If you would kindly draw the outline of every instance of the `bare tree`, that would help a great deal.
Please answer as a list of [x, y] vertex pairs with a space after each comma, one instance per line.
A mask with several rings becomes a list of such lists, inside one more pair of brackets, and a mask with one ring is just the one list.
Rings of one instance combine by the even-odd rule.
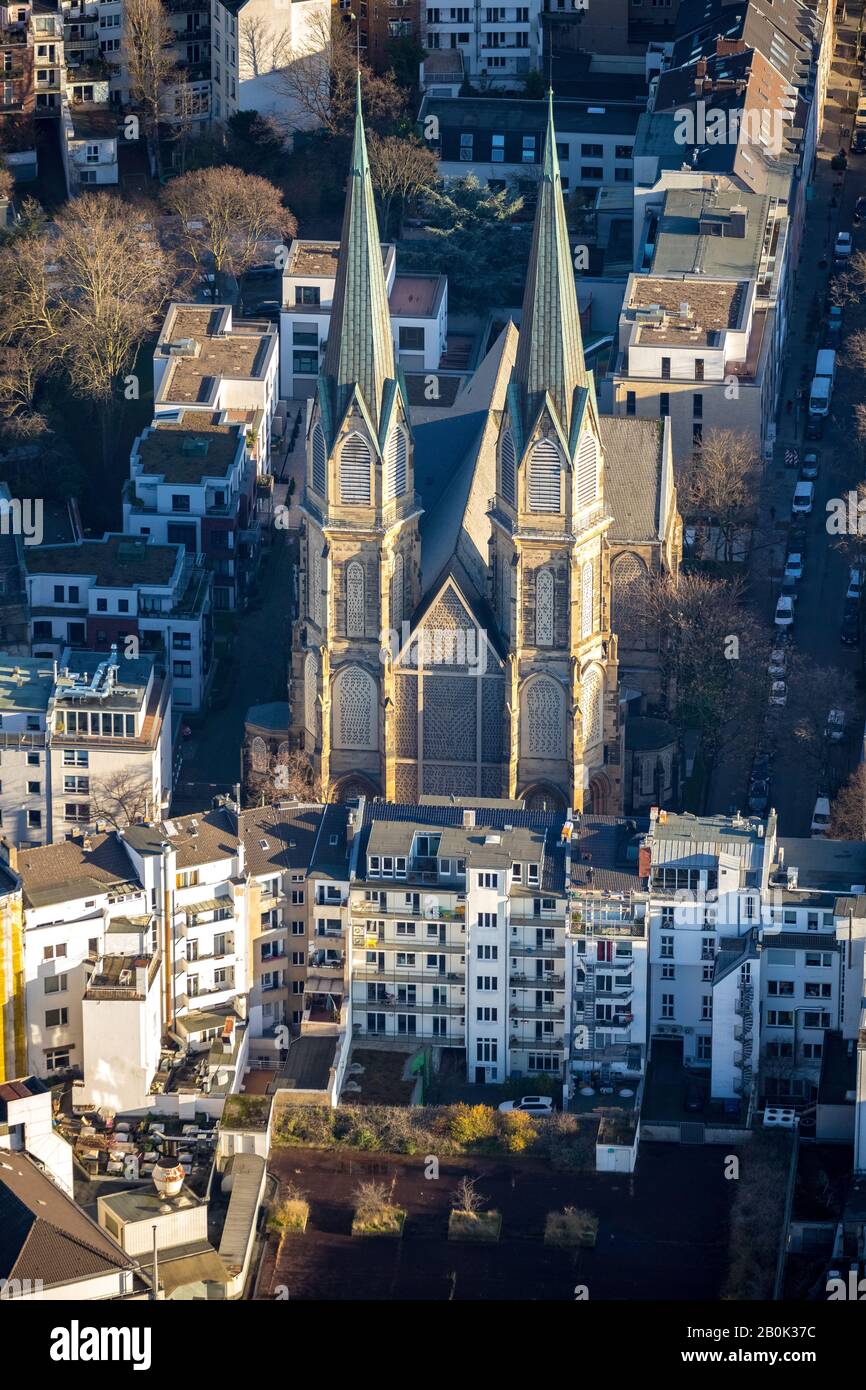
[[485, 1197], [477, 1191], [476, 1180], [464, 1175], [456, 1187], [452, 1203], [452, 1209], [459, 1212], [470, 1214], [477, 1214], [483, 1207]]
[[397, 223], [394, 234], [398, 237], [402, 234], [402, 225], [407, 207], [422, 191], [433, 187], [437, 178], [437, 160], [434, 152], [416, 139], [390, 135], [382, 137], [372, 134], [369, 143], [372, 183], [379, 196], [382, 208], [381, 229], [383, 237], [388, 235], [392, 209], [396, 201]]
[[866, 330], [861, 329], [846, 338], [844, 346], [844, 360], [846, 365], [855, 370], [862, 372], [866, 369]]
[[291, 750], [283, 747], [273, 758], [269, 758], [266, 770], [251, 767], [248, 773], [246, 791], [248, 803], [263, 806], [285, 800], [317, 802], [321, 799], [321, 783], [308, 757], [301, 750]]
[[11, 200], [14, 191], [15, 181], [13, 175], [0, 154], [0, 201], [7, 201]]
[[185, 80], [172, 51], [174, 36], [161, 0], [125, 0], [124, 11], [125, 21], [124, 40], [129, 80], [131, 102], [141, 115], [145, 136], [153, 156], [156, 172], [159, 177], [162, 172], [159, 138], [159, 125], [164, 98], [168, 89]]
[[[333, 23], [329, 6], [306, 25], [306, 43], [278, 76], [279, 87], [297, 112], [305, 116], [313, 126], [335, 136], [350, 131], [353, 122], [358, 64], [354, 26], [346, 24], [335, 14]], [[378, 75], [361, 63], [362, 97], [367, 128], [391, 128], [405, 114], [407, 107], [406, 93], [398, 86], [392, 74]]]
[[841, 788], [831, 803], [831, 819], [828, 835], [834, 839], [854, 840], [859, 842], [866, 841], [866, 764], [861, 763], [855, 770]]
[[[658, 632], [663, 694], [670, 718], [681, 730], [692, 729], [700, 734], [703, 761], [710, 773], [725, 754], [754, 741], [761, 726], [766, 705], [768, 641], [765, 629], [745, 606], [742, 581], [725, 581], [698, 574], [680, 574], [676, 576], [650, 576], [633, 586], [634, 614]], [[704, 790], [709, 792], [709, 777]]]
[[155, 813], [158, 809], [154, 804], [150, 775], [126, 767], [99, 778], [92, 778], [90, 785], [90, 808], [92, 821], [105, 821], [115, 829], [120, 829]]
[[839, 710], [848, 717], [856, 707], [856, 694], [854, 678], [848, 671], [832, 667], [817, 667], [803, 653], [797, 653], [789, 664], [787, 673], [788, 693], [787, 713], [791, 723], [796, 758], [810, 767], [823, 779], [829, 774], [831, 741], [827, 738], [827, 719], [831, 709]]
[[230, 165], [192, 171], [170, 182], [163, 195], [164, 206], [179, 218], [178, 238], [195, 266], [206, 266], [217, 273], [230, 273], [239, 278], [259, 257], [261, 244], [294, 236], [297, 229], [296, 218], [283, 204], [280, 190], [259, 175], [247, 174]]
[[683, 470], [678, 482], [678, 498], [683, 515], [688, 519], [715, 525], [722, 539], [725, 563], [730, 563], [734, 556], [735, 539], [754, 517], [758, 455], [755, 437], [747, 432], [714, 429], [707, 432], [693, 459]]
[[849, 304], [859, 303], [862, 297], [862, 288], [857, 277], [847, 271], [833, 277], [829, 285], [828, 293], [831, 303], [838, 307], [844, 307]]

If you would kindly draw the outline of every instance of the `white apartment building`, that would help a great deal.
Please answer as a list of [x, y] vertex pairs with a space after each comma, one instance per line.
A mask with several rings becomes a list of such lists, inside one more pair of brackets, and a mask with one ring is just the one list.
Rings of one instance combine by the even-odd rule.
[[526, 74], [541, 67], [542, 45], [541, 0], [532, 0], [525, 6], [491, 6], [478, 0], [473, 4], [461, 6], [421, 6], [421, 44], [429, 52], [440, 50], [460, 50], [466, 77], [473, 82], [484, 76], [492, 85], [509, 90], [519, 89]]
[[65, 651], [59, 663], [34, 658], [0, 661], [0, 825], [8, 842], [14, 846], [37, 845], [60, 839], [115, 809], [114, 793], [123, 790], [130, 804], [153, 815], [167, 806], [171, 791], [171, 711], [168, 684], [157, 676], [152, 656], [119, 662], [116, 654]]
[[[280, 395], [286, 399], [304, 399], [314, 395], [328, 333], [336, 277], [339, 243], [295, 239], [291, 243], [282, 278], [282, 309], [280, 319]], [[409, 273], [397, 275], [395, 246], [383, 243], [382, 251], [395, 351], [399, 364], [406, 373], [435, 373], [446, 350], [448, 315], [447, 277], [436, 274]]]
[[0, 1080], [0, 1153], [25, 1153], [39, 1162], [63, 1191], [69, 1196], [73, 1196], [73, 1149], [54, 1128], [51, 1090], [38, 1078], [30, 1076], [25, 1078]]
[[154, 417], [176, 417], [183, 410], [188, 424], [196, 410], [206, 415], [225, 412], [227, 421], [244, 425], [248, 452], [255, 461], [258, 474], [269, 473], [273, 418], [279, 398], [279, 335], [276, 326], [266, 323], [234, 325], [231, 305], [170, 304], [154, 352]]
[[60, 658], [66, 647], [106, 652], [116, 643], [119, 652], [154, 654], [163, 673], [171, 678], [171, 698], [175, 709], [192, 712], [202, 707], [212, 669], [213, 648], [211, 607], [214, 574], [201, 556], [187, 553], [183, 545], [158, 545], [148, 537], [109, 533], [100, 540], [28, 547], [24, 551], [32, 649], [36, 657]]

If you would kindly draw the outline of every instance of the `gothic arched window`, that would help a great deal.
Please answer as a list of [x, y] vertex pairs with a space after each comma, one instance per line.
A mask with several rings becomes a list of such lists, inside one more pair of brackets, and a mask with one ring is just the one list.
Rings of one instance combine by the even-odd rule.
[[577, 476], [577, 495], [576, 499], [578, 507], [589, 505], [598, 498], [598, 445], [595, 437], [589, 430], [583, 434], [578, 451], [576, 468]]
[[365, 578], [363, 566], [359, 561], [352, 561], [347, 565], [345, 578], [346, 594], [346, 633], [348, 637], [363, 637], [365, 633]]
[[318, 733], [317, 708], [317, 662], [314, 653], [308, 653], [305, 659], [304, 670], [304, 716], [305, 728], [316, 738]]
[[535, 640], [537, 646], [552, 646], [554, 641], [554, 578], [552, 572], [546, 568], [536, 572], [535, 589], [536, 606], [535, 621]]
[[313, 622], [321, 626], [322, 591], [321, 537], [315, 534], [311, 534], [308, 546], [308, 567], [307, 571], [308, 587], [308, 613]]
[[375, 749], [377, 737], [376, 702], [376, 687], [371, 675], [358, 667], [350, 667], [338, 673], [334, 681], [332, 695], [333, 717], [333, 743], [335, 748], [364, 750]]
[[596, 668], [591, 666], [584, 675], [581, 682], [581, 700], [583, 720], [583, 738], [585, 750], [590, 749], [600, 742], [602, 735], [602, 701], [603, 689], [601, 672]]
[[531, 757], [560, 758], [564, 755], [564, 696], [562, 687], [554, 680], [548, 677], [536, 677], [528, 686], [524, 698], [525, 728], [522, 742], [527, 755]]
[[500, 449], [500, 463], [501, 489], [503, 497], [511, 504], [515, 505], [515, 449], [511, 431], [507, 429], [502, 438]]
[[407, 491], [407, 445], [405, 433], [399, 426], [395, 426], [390, 436], [386, 453], [385, 482], [384, 500], [388, 501], [400, 497]]
[[632, 644], [640, 636], [641, 626], [637, 603], [639, 586], [647, 574], [647, 567], [642, 559], [631, 552], [624, 552], [616, 558], [612, 567], [612, 629], [625, 643]]
[[371, 457], [369, 447], [359, 434], [350, 434], [342, 446], [340, 452], [340, 500], [342, 504], [357, 505], [368, 505], [371, 500]]
[[402, 553], [398, 552], [394, 558], [390, 592], [390, 616], [392, 629], [399, 634], [401, 624], [403, 619], [404, 601], [404, 561]]
[[594, 583], [593, 564], [588, 561], [582, 567], [581, 633], [581, 637], [586, 638], [592, 634], [594, 623]]
[[541, 440], [533, 449], [529, 466], [529, 508], [532, 512], [545, 513], [557, 513], [561, 511], [561, 463], [559, 451], [551, 440]]
[[314, 428], [312, 438], [312, 485], [315, 491], [322, 497], [326, 496], [327, 482], [327, 449], [324, 433], [321, 424], [317, 423]]

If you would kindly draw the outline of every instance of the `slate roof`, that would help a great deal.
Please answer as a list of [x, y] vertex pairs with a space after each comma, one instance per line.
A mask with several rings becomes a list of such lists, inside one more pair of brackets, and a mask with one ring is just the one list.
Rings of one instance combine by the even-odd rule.
[[245, 849], [245, 860], [247, 871], [255, 876], [263, 875], [269, 872], [306, 869], [310, 862], [326, 808], [318, 805], [297, 808], [277, 805], [243, 811], [240, 815], [240, 829]]
[[524, 428], [530, 427], [548, 391], [557, 411], [564, 435], [569, 438], [575, 391], [589, 384], [583, 357], [583, 346], [570, 240], [566, 220], [556, 142], [552, 93], [548, 100], [548, 115], [529, 262], [515, 369], [515, 380], [519, 384], [525, 408]]
[[135, 1264], [62, 1190], [25, 1155], [18, 1152], [4, 1151], [0, 1157], [0, 1279], [42, 1280], [46, 1287], [120, 1270], [135, 1270]]
[[393, 343], [376, 210], [361, 107], [360, 71], [357, 80], [355, 129], [340, 248], [323, 374], [330, 390], [335, 421], [339, 420], [347, 405], [353, 388], [357, 385], [373, 425], [378, 429], [386, 382], [396, 378]]
[[663, 432], [659, 421], [625, 417], [600, 416], [599, 423], [605, 466], [604, 485], [606, 505], [614, 519], [608, 533], [610, 542], [648, 542], [658, 539], [663, 453]]

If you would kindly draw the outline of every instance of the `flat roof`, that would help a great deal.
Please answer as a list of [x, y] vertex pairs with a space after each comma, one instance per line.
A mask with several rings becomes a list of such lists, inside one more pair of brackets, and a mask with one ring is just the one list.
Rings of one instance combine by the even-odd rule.
[[147, 538], [108, 533], [100, 540], [86, 540], [71, 544], [25, 547], [25, 567], [30, 575], [49, 574], [92, 577], [97, 585], [103, 587], [135, 587], [141, 584], [169, 585], [184, 548], [176, 545], [160, 545]]
[[195, 411], [182, 413], [178, 421], [158, 419], [138, 438], [135, 453], [140, 462], [142, 473], [160, 476], [168, 483], [198, 483], [208, 477], [226, 478], [235, 462], [243, 436], [241, 424], [223, 421], [221, 415]]
[[47, 663], [43, 658], [11, 657], [0, 653], [0, 711], [18, 710], [43, 712], [47, 710], [54, 683], [53, 663]]
[[[652, 267], [654, 274], [696, 274], [724, 277], [750, 278], [758, 273], [770, 204], [769, 197], [735, 190], [669, 189], [661, 214]], [[742, 227], [743, 235], [735, 234]]]
[[[707, 343], [708, 335], [713, 332], [720, 333], [739, 326], [743, 307], [748, 293], [749, 280], [710, 279], [687, 274], [667, 275], [633, 275], [627, 310], [657, 307], [664, 312], [666, 321], [657, 326], [637, 320], [641, 342], [687, 346], [690, 341]], [[687, 313], [681, 312], [684, 305], [688, 306]]]
[[208, 1204], [193, 1193], [188, 1186], [184, 1185], [175, 1197], [164, 1197], [150, 1186], [113, 1193], [99, 1197], [105, 1205], [124, 1225], [150, 1220], [157, 1216], [168, 1214], [168, 1210], [181, 1211], [195, 1209]]
[[413, 274], [398, 274], [395, 278], [389, 301], [390, 314], [397, 316], [431, 317], [441, 299], [446, 283], [445, 277], [435, 274], [411, 273]]

